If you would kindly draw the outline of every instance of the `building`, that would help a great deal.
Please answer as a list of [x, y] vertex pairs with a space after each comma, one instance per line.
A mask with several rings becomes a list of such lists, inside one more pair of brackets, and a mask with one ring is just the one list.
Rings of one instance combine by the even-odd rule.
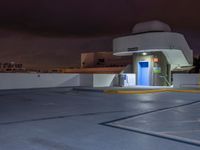
[[158, 21], [151, 21], [149, 22], [139, 23], [135, 25], [133, 29], [132, 34], [116, 38], [113, 41], [113, 55], [123, 57], [132, 56], [132, 64], [129, 73], [136, 73], [136, 81], [137, 85], [148, 86], [162, 86], [171, 85], [173, 81], [172, 76], [172, 71], [193, 65], [193, 53], [183, 35], [179, 33], [172, 32], [170, 27], [166, 24], [162, 22]]
[[112, 52], [91, 52], [89, 53], [82, 53], [81, 56], [81, 68], [91, 68], [108, 67], [123, 67], [129, 65], [127, 64], [131, 64], [131, 58], [130, 56], [122, 57], [114, 56]]
[[0, 72], [25, 72], [26, 69], [23, 67], [23, 64], [19, 64], [14, 62], [6, 62], [4, 63], [0, 63]]

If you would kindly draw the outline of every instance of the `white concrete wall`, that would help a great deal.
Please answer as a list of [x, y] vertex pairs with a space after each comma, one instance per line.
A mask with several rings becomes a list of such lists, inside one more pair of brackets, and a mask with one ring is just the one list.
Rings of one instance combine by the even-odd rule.
[[130, 73], [128, 74], [129, 73], [126, 74], [128, 78], [125, 86], [136, 86], [136, 74], [132, 74]]
[[[163, 52], [167, 59], [170, 64], [178, 65], [183, 66], [191, 66], [193, 63], [193, 53], [183, 35], [178, 33], [170, 32], [153, 32], [149, 33], [139, 34], [115, 38], [113, 41], [113, 49], [114, 55], [123, 56], [131, 55], [136, 52], [136, 53], [141, 52], [153, 52], [158, 51]], [[129, 49], [133, 48], [133, 50], [132, 51]], [[135, 52], [134, 50], [135, 47]]]
[[115, 77], [116, 77], [116, 74], [93, 74], [93, 87], [108, 87], [113, 86]]
[[18, 89], [37, 88], [58, 87], [63, 87], [80, 86], [80, 75], [78, 74], [50, 74], [44, 73], [40, 74], [36, 73], [1, 73], [0, 76], [0, 89]]
[[115, 78], [118, 76], [115, 74], [81, 74], [80, 77], [80, 86], [95, 87], [109, 87], [115, 85], [119, 84], [118, 83], [118, 78]]
[[80, 77], [80, 86], [93, 87], [93, 74], [81, 74]]
[[42, 74], [36, 73], [0, 73], [0, 90], [5, 89], [22, 89], [41, 88], [61, 87], [87, 86], [88, 87], [107, 87], [112, 86], [115, 81], [115, 74], [64, 74], [44, 73], [40, 73]]
[[200, 86], [200, 74], [174, 74], [173, 77], [173, 82], [174, 88], [185, 88], [190, 87], [199, 88]]

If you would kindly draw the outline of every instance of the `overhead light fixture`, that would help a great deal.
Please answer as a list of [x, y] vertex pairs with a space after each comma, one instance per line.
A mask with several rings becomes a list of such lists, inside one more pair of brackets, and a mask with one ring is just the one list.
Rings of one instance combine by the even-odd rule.
[[145, 56], [148, 54], [145, 52], [143, 52], [142, 55]]

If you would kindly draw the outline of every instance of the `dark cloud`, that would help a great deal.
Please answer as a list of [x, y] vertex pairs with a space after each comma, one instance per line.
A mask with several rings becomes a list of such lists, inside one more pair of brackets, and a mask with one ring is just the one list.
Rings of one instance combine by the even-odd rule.
[[82, 34], [86, 35], [91, 34], [97, 34], [120, 33], [129, 32], [129, 29], [136, 23], [140, 21], [144, 21], [154, 19], [159, 19], [168, 23], [175, 28], [186, 28], [199, 29], [200, 24], [199, 15], [200, 2], [197, 0], [190, 1], [186, 0], [116, 0], [103, 0], [99, 1], [93, 0], [58, 0], [54, 1], [48, 0], [1, 0], [0, 5], [0, 22], [2, 26], [6, 27], [15, 28], [38, 33], [43, 32], [49, 33], [72, 34]]
[[63, 67], [76, 66], [80, 66], [80, 53], [86, 52], [105, 51], [112, 51], [112, 38], [110, 37], [53, 37], [45, 37], [17, 32], [5, 31], [0, 30], [0, 35], [4, 35], [0, 39], [0, 62], [9, 62], [13, 61], [19, 63], [23, 63], [27, 67], [47, 68], [54, 67]]
[[45, 66], [65, 66], [78, 65], [81, 52], [88, 51], [107, 51], [112, 50], [112, 37], [117, 35], [129, 33], [134, 24], [138, 22], [157, 19], [168, 23], [174, 31], [179, 31], [185, 34], [196, 54], [200, 53], [198, 50], [200, 47], [200, 21], [199, 17], [200, 9], [200, 0], [116, 0], [35, 0], [0, 0], [0, 50], [1, 52], [0, 61], [12, 60], [25, 63], [25, 64], [30, 65], [40, 66], [41, 64]]

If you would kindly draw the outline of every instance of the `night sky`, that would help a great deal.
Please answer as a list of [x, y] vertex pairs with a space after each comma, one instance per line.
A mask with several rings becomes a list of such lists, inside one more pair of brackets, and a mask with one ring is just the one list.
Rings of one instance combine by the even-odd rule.
[[94, 0], [0, 0], [0, 62], [10, 61], [14, 61], [18, 63], [22, 63], [27, 66], [42, 67], [57, 67], [78, 66], [80, 62], [80, 52], [99, 51], [112, 51], [112, 38], [120, 35], [130, 33], [132, 28], [137, 22], [153, 20], [160, 20], [170, 25], [174, 31], [183, 33], [188, 41], [192, 49], [194, 49], [196, 56], [200, 53], [200, 0], [98, 0], [100, 1]]

